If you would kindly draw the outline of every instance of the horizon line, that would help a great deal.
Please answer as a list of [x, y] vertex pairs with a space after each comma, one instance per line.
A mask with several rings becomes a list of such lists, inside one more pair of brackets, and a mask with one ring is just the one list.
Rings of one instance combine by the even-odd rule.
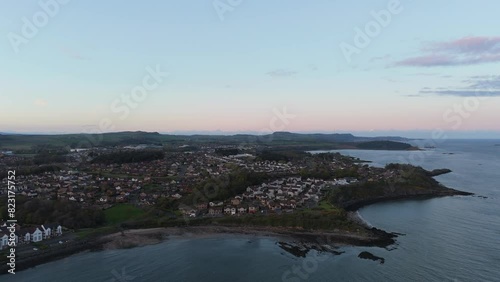
[[[416, 137], [410, 137], [398, 134], [411, 133], [421, 133], [423, 136], [433, 132], [432, 130], [392, 130], [370, 131], [289, 131], [282, 131], [266, 132], [266, 133], [255, 131], [232, 131], [210, 130], [206, 131], [202, 130], [170, 131], [166, 132], [156, 131], [130, 130], [124, 130], [122, 131], [96, 132], [95, 133], [87, 132], [75, 132], [71, 133], [65, 132], [22, 132], [10, 131], [0, 132], [0, 135], [83, 135], [115, 134], [120, 133], [149, 133], [162, 135], [183, 136], [195, 136], [199, 135], [216, 136], [227, 136], [246, 135], [261, 136], [279, 133], [304, 134], [349, 134], [355, 137], [364, 137], [375, 138], [379, 137], [398, 138], [403, 138], [413, 140], [423, 139], [421, 140], [434, 139], [422, 136]], [[492, 139], [490, 140], [500, 139], [500, 136], [493, 137], [463, 137], [445, 138], [448, 139], [463, 140], [470, 139], [483, 140]], [[480, 133], [500, 134], [500, 131], [465, 131], [451, 132], [455, 134]], [[367, 133], [376, 134], [372, 136], [362, 136]], [[386, 135], [391, 132], [399, 135]], [[376, 135], [378, 131], [382, 135]]]

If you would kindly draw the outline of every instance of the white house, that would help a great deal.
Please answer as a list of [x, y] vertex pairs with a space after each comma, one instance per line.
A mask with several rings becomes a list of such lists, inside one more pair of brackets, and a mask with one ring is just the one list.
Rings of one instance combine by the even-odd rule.
[[43, 240], [43, 232], [38, 228], [34, 228], [36, 229], [32, 229], [30, 237], [32, 242], [38, 242]]
[[61, 225], [55, 223], [51, 223], [51, 224], [42, 225], [42, 230], [44, 234], [44, 238], [50, 238], [48, 237], [58, 236], [62, 235], [62, 229]]
[[54, 227], [56, 228], [52, 228], [52, 231], [53, 235], [55, 231], [55, 235], [59, 236], [63, 234], [62, 230], [62, 226], [61, 225], [57, 225], [57, 226]]
[[8, 238], [9, 238], [7, 234], [3, 232], [0, 232], [0, 250], [4, 249], [4, 248], [8, 247]]
[[41, 230], [43, 234], [43, 239], [47, 239], [51, 237], [51, 229], [50, 227], [46, 227], [43, 225], [41, 225], [42, 230]]
[[19, 237], [22, 238], [22, 242], [24, 243], [28, 243], [31, 242], [31, 234], [29, 230], [25, 229], [21, 229], [19, 232]]
[[[0, 250], [9, 247], [8, 245], [9, 241], [10, 231], [0, 229]], [[15, 233], [14, 232], [15, 240], [16, 247], [19, 242], [19, 238], [17, 234]]]

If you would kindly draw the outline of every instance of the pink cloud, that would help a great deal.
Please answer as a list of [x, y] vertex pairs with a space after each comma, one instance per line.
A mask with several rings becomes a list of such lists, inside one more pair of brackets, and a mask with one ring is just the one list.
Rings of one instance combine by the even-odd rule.
[[454, 51], [458, 53], [498, 53], [500, 50], [500, 37], [465, 37], [460, 39], [447, 42], [443, 42], [433, 43], [429, 46], [422, 50], [437, 51]]
[[424, 55], [426, 56], [414, 57], [406, 59], [405, 59], [395, 63], [396, 66], [421, 66], [425, 67], [438, 66], [451, 65], [456, 64], [455, 58], [451, 56], [447, 55]]

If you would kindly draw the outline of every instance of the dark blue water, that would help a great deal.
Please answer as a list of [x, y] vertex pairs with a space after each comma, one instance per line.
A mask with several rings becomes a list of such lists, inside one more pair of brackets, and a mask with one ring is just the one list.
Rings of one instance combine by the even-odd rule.
[[[391, 249], [359, 247], [341, 247], [345, 253], [338, 255], [310, 252], [306, 258], [298, 258], [282, 250], [276, 243], [276, 239], [247, 236], [233, 236], [223, 235], [205, 238], [175, 238], [157, 245], [131, 249], [78, 254], [59, 261], [48, 263], [19, 273], [14, 276], [0, 276], [0, 281], [227, 281], [451, 281], [500, 281], [500, 151], [499, 140], [472, 141], [448, 140], [425, 152], [359, 151], [346, 150], [342, 153], [373, 161], [373, 165], [381, 166], [391, 162], [410, 162], [428, 169], [449, 168], [454, 172], [437, 177], [439, 181], [450, 187], [475, 193], [483, 197], [449, 197], [426, 200], [383, 203], [363, 208], [360, 213], [370, 224], [388, 231], [403, 233], [397, 240], [397, 245]], [[360, 251], [368, 251], [385, 259], [385, 264], [357, 258]]]

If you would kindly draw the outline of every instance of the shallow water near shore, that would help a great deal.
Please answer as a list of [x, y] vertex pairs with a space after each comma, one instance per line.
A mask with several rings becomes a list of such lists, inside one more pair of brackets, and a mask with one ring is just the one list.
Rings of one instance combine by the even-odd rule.
[[[500, 247], [500, 147], [496, 146], [500, 140], [449, 140], [423, 152], [372, 151], [344, 150], [339, 152], [373, 162], [369, 164], [382, 166], [391, 162], [410, 162], [428, 169], [449, 168], [454, 172], [435, 178], [450, 188], [476, 193], [476, 196], [463, 196], [381, 203], [362, 208], [359, 215], [370, 224], [385, 231], [403, 233], [397, 239], [397, 244], [387, 249], [372, 247], [341, 247], [342, 254], [321, 253], [311, 250], [305, 258], [295, 256], [281, 249], [276, 238], [245, 235], [228, 235], [186, 238], [174, 237], [160, 244], [131, 249], [81, 253], [58, 261], [52, 262], [8, 276], [0, 276], [0, 281], [213, 281], [467, 281], [500, 281]], [[385, 263], [357, 258], [363, 250], [385, 259]]]

